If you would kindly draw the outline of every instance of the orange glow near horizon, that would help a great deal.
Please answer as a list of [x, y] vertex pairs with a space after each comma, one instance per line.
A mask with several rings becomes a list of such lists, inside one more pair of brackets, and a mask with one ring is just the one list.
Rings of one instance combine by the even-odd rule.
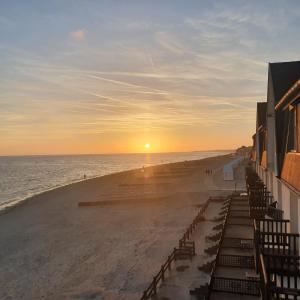
[[192, 133], [188, 134], [184, 132], [176, 132], [154, 133], [149, 134], [139, 133], [134, 134], [130, 133], [124, 133], [112, 136], [108, 134], [101, 136], [85, 135], [69, 137], [57, 135], [56, 138], [46, 133], [44, 138], [42, 136], [35, 140], [31, 139], [18, 139], [17, 141], [7, 140], [7, 142], [0, 141], [0, 155], [44, 155], [91, 154], [106, 154], [129, 153], [146, 153], [177, 152], [202, 151], [219, 150], [229, 150], [234, 149], [242, 145], [249, 145], [246, 134], [241, 135], [238, 143], [232, 129], [232, 134], [225, 137], [221, 135], [218, 131], [211, 130], [208, 134], [204, 129], [201, 133], [199, 129], [199, 135]]

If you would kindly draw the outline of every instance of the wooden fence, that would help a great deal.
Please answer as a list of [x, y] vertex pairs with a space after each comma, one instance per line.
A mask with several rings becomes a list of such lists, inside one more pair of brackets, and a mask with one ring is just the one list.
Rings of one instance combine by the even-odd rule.
[[190, 257], [194, 255], [195, 251], [194, 243], [193, 242], [192, 247], [193, 248], [186, 247], [188, 248], [174, 248], [172, 252], [168, 257], [166, 261], [161, 267], [159, 271], [156, 276], [154, 276], [152, 281], [148, 288], [144, 291], [143, 295], [140, 300], [144, 300], [151, 299], [152, 296], [156, 295], [159, 284], [165, 280], [166, 272], [170, 271], [171, 269], [172, 262], [179, 258], [180, 258], [188, 256]]
[[196, 228], [199, 223], [205, 219], [203, 215], [208, 206], [210, 202], [215, 200], [208, 199], [200, 209], [198, 213], [183, 235], [183, 236], [179, 241], [179, 248], [174, 248], [172, 252], [168, 257], [165, 263], [161, 267], [158, 273], [153, 278], [148, 288], [144, 291], [142, 296], [140, 300], [146, 300], [151, 299], [151, 297], [157, 294], [157, 290], [160, 283], [164, 281], [166, 274], [171, 268], [172, 263], [177, 259], [187, 258], [192, 258], [195, 254], [195, 242], [190, 240], [192, 234]]

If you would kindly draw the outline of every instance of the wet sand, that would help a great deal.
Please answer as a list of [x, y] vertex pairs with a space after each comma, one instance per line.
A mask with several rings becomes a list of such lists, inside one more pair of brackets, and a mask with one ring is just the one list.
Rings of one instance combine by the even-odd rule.
[[[196, 214], [200, 205], [211, 195], [225, 193], [220, 190], [232, 189], [232, 182], [223, 182], [220, 168], [234, 158], [230, 155], [226, 155], [197, 161], [170, 164], [114, 174], [84, 181], [37, 195], [15, 208], [0, 216], [0, 299], [28, 300], [41, 299], [54, 300], [63, 299], [113, 299], [128, 300], [139, 299], [143, 291], [148, 285], [152, 278]], [[214, 169], [213, 175], [207, 176], [204, 172], [206, 168]], [[78, 203], [91, 202], [96, 206], [78, 206]]]

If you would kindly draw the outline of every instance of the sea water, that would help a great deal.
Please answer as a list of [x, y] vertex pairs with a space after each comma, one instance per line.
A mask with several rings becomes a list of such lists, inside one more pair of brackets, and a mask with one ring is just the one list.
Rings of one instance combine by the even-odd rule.
[[39, 193], [75, 182], [122, 171], [140, 168], [146, 166], [191, 160], [196, 160], [230, 153], [230, 151], [214, 151], [204, 152], [173, 153], [137, 154], [97, 155], [77, 155], [55, 156], [36, 156], [0, 157], [0, 209], [9, 206], [13, 205], [27, 198]]

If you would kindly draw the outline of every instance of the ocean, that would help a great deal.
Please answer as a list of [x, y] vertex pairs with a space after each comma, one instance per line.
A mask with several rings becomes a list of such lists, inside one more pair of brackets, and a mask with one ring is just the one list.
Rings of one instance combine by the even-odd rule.
[[97, 155], [79, 155], [45, 156], [38, 156], [0, 157], [0, 210], [8, 206], [11, 206], [32, 196], [43, 192], [52, 189], [87, 179], [123, 171], [154, 165], [168, 163], [191, 160], [196, 160], [230, 153], [232, 151], [212, 151], [204, 152], [173, 153], [137, 154]]

